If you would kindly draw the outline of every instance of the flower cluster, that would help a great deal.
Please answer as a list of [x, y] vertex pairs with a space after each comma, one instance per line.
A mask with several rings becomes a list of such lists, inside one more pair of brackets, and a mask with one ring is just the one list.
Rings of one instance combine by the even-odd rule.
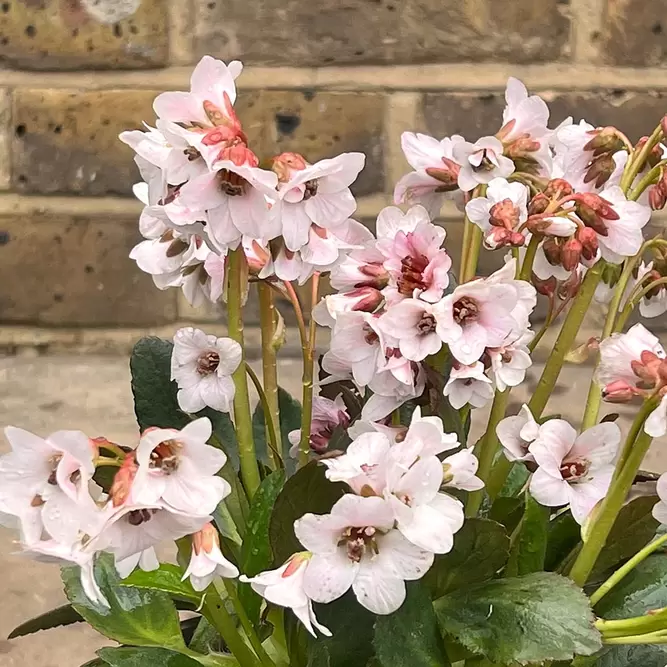
[[[103, 439], [90, 439], [80, 431], [58, 431], [44, 439], [19, 428], [9, 427], [4, 431], [13, 451], [0, 458], [0, 513], [20, 530], [22, 545], [27, 554], [40, 559], [74, 563], [80, 566], [82, 583], [88, 597], [103, 604], [107, 603], [93, 576], [94, 558], [100, 552], [113, 553], [118, 573], [125, 578], [138, 566], [145, 570], [157, 569], [159, 565], [154, 549], [159, 543], [195, 534], [192, 561], [186, 574], [198, 590], [205, 589], [216, 574], [228, 577], [238, 576], [237, 568], [222, 556], [217, 541], [217, 532], [210, 527], [211, 514], [230, 491], [228, 483], [216, 474], [226, 462], [225, 453], [207, 444], [211, 434], [211, 421], [202, 417], [179, 430], [154, 428], [145, 430], [136, 449], [124, 449]], [[105, 491], [93, 481], [96, 470], [109, 464], [116, 469], [113, 484]]]

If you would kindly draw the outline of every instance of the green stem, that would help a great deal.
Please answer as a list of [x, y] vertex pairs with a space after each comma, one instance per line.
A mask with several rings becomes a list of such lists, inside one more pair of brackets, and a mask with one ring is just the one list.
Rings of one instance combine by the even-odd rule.
[[509, 461], [505, 456], [501, 456], [498, 460], [493, 468], [486, 486], [487, 493], [491, 501], [494, 501], [498, 496], [501, 491], [514, 464], [515, 463]]
[[633, 636], [621, 637], [615, 637], [603, 640], [605, 644], [614, 645], [620, 645], [653, 644], [667, 644], [667, 631], [660, 631], [651, 633]]
[[[474, 452], [479, 461], [477, 476], [486, 483], [489, 477], [495, 456], [498, 450], [499, 442], [496, 433], [496, 428], [505, 415], [510, 393], [509, 389], [503, 392], [497, 391], [495, 394], [485, 434], [475, 447]], [[469, 493], [466, 504], [466, 516], [476, 516], [481, 506], [484, 496], [484, 489]]]
[[465, 215], [464, 222], [462, 244], [461, 249], [459, 273], [459, 284], [465, 282], [465, 278], [467, 266], [466, 266], [470, 243], [472, 229], [475, 225]]
[[601, 278], [603, 262], [599, 261], [588, 271], [580, 287], [579, 292], [570, 307], [552, 352], [548, 359], [529, 405], [532, 413], [536, 419], [541, 416], [557, 381], [567, 353], [571, 348], [591, 302], [596, 288]]
[[483, 235], [482, 229], [473, 223], [470, 223], [472, 226], [470, 230], [469, 243], [467, 250], [467, 255], [462, 260], [465, 264], [465, 271], [463, 275], [463, 283], [472, 280], [476, 276], [477, 267], [480, 251]]
[[642, 562], [649, 556], [662, 547], [667, 541], [667, 533], [655, 540], [645, 547], [607, 579], [595, 592], [590, 598], [591, 605], [594, 606], [629, 574]]
[[[278, 388], [276, 347], [274, 339], [275, 333], [276, 311], [271, 287], [263, 280], [257, 283], [260, 311], [260, 321], [262, 348], [263, 385], [266, 398], [265, 415], [268, 430], [270, 422], [273, 426], [273, 436], [272, 441], [274, 446], [273, 457], [275, 466], [280, 468], [281, 458], [280, 454], [283, 450], [280, 426], [280, 414]], [[267, 437], [271, 438], [267, 429]]]
[[519, 276], [519, 278], [530, 283], [532, 276], [532, 269], [535, 258], [541, 239], [538, 235], [533, 234], [527, 247]]
[[654, 147], [659, 143], [663, 135], [661, 125], [658, 125], [637, 156], [630, 155], [628, 163], [621, 179], [620, 186], [623, 192], [627, 194], [635, 179], [641, 170]]
[[262, 665], [266, 667], [274, 667], [274, 664], [264, 649], [260, 640], [248, 616], [238, 595], [238, 592], [234, 582], [228, 578], [223, 578], [223, 582], [228, 595], [233, 605], [240, 622], [255, 652], [259, 658]]
[[277, 438], [277, 433], [266, 394], [258, 377], [250, 365], [246, 361], [246, 370], [258, 394], [259, 398], [264, 414], [264, 419], [267, 432], [267, 442], [276, 469], [285, 467], [280, 452], [277, 448], [276, 442]]
[[229, 336], [240, 344], [242, 351], [242, 361], [232, 376], [235, 385], [234, 408], [234, 419], [237, 435], [242, 480], [249, 498], [251, 500], [261, 481], [256, 456], [252, 428], [252, 417], [245, 365], [245, 354], [242, 311], [243, 297], [245, 292], [247, 269], [246, 260], [243, 250], [239, 248], [229, 254], [228, 272], [229, 278], [227, 307]]
[[656, 166], [649, 170], [639, 182], [632, 190], [627, 197], [629, 200], [636, 201], [646, 189], [648, 187], [659, 177], [663, 166], [667, 164], [667, 160], [661, 160]]
[[653, 281], [632, 295], [628, 300], [623, 310], [618, 317], [615, 328], [616, 331], [621, 331], [624, 327], [632, 312], [642, 298], [648, 294], [652, 290], [662, 285], [667, 285], [667, 277], [663, 277]]
[[610, 532], [631, 488], [638, 471], [653, 439], [643, 431], [643, 426], [648, 416], [656, 408], [656, 401], [652, 399], [644, 402], [633, 423], [624, 447], [625, 459], [620, 459], [616, 468], [616, 475], [588, 531], [588, 538], [584, 544], [570, 572], [570, 577], [577, 585], [582, 586], [586, 583], [605, 544]]

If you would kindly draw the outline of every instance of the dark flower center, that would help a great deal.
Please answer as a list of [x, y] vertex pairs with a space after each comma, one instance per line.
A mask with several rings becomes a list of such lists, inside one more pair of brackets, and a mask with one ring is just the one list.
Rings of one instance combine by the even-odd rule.
[[166, 440], [158, 445], [151, 454], [150, 458], [149, 467], [153, 469], [158, 469], [167, 475], [171, 474], [177, 470], [179, 465], [179, 454], [182, 447], [181, 443], [175, 440]]
[[378, 549], [375, 537], [377, 532], [375, 527], [370, 526], [368, 527], [350, 527], [346, 529], [338, 543], [339, 546], [346, 546], [347, 555], [350, 560], [356, 562], [360, 562], [365, 553], [369, 550], [374, 554], [378, 554]]
[[204, 376], [208, 375], [216, 371], [220, 362], [220, 358], [218, 353], [214, 351], [208, 351], [201, 354], [197, 360], [197, 365], [196, 369], [198, 374]]
[[397, 287], [400, 294], [411, 297], [416, 289], [423, 290], [428, 287], [424, 281], [423, 274], [428, 265], [428, 258], [420, 254], [418, 257], [409, 256], [401, 259], [401, 275], [397, 281]]
[[426, 335], [431, 333], [435, 331], [436, 327], [436, 322], [434, 316], [431, 314], [424, 313], [422, 317], [417, 324], [417, 328], [418, 332], [422, 335]]
[[134, 526], [138, 526], [149, 521], [152, 517], [158, 510], [152, 509], [141, 509], [130, 511], [127, 515], [127, 520], [130, 525]]
[[318, 180], [310, 180], [305, 183], [305, 189], [303, 195], [303, 200], [305, 201], [313, 197], [317, 194], [318, 190]]
[[477, 321], [479, 314], [479, 307], [476, 301], [470, 297], [465, 296], [457, 300], [453, 305], [453, 318], [456, 323], [462, 325], [471, 322]]
[[481, 152], [482, 156], [480, 164], [477, 166], [472, 166], [473, 171], [477, 172], [484, 171], [489, 171], [495, 168], [494, 164], [488, 156], [487, 153], [487, 149], [482, 149]]
[[183, 151], [189, 161], [192, 162], [200, 158], [202, 154], [194, 147], [190, 146]]
[[365, 342], [369, 345], [373, 345], [379, 341], [379, 337], [378, 335], [367, 322], [364, 323], [362, 328], [364, 332], [364, 338]]
[[590, 462], [586, 460], [577, 460], [575, 461], [565, 461], [561, 464], [560, 471], [563, 479], [567, 481], [576, 481], [587, 475], [590, 468]]
[[246, 180], [236, 173], [223, 168], [217, 175], [220, 190], [229, 196], [240, 196], [244, 195], [248, 184]]

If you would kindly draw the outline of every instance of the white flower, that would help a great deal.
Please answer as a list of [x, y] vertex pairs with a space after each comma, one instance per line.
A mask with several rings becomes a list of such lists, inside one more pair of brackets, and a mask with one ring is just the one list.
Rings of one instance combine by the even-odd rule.
[[443, 392], [454, 409], [459, 409], [468, 403], [473, 407], [482, 407], [492, 399], [494, 393], [492, 381], [484, 373], [484, 365], [479, 361], [470, 366], [459, 365], [452, 368]]
[[503, 448], [506, 458], [511, 461], [518, 461], [535, 462], [534, 457], [529, 448], [532, 442], [539, 436], [539, 425], [535, 420], [528, 406], [523, 404], [518, 415], [507, 417], [500, 421], [496, 429], [496, 433]]
[[414, 361], [420, 361], [438, 352], [442, 346], [442, 341], [436, 330], [436, 320], [433, 313], [434, 307], [430, 304], [421, 300], [409, 298], [389, 307], [379, 319], [379, 326], [381, 330], [398, 341], [400, 351], [405, 358]]
[[475, 491], [484, 488], [484, 482], [476, 475], [479, 465], [479, 461], [470, 448], [463, 448], [462, 450], [452, 455], [445, 458], [442, 463], [443, 471], [443, 486], [469, 491]]
[[236, 578], [239, 574], [238, 569], [224, 557], [220, 549], [218, 533], [213, 524], [207, 523], [203, 528], [192, 536], [192, 553], [189, 565], [182, 578], [183, 582], [188, 577], [195, 591], [205, 591], [217, 575], [226, 578]]
[[180, 430], [155, 428], [146, 430], [142, 436], [136, 451], [136, 459], [138, 466], [131, 493], [132, 500], [135, 504], [154, 505], [161, 501], [177, 512], [195, 515], [205, 515], [213, 512], [221, 500], [229, 494], [231, 490], [228, 483], [216, 474], [226, 462], [226, 456], [222, 451], [206, 444], [211, 434], [211, 422], [205, 417], [190, 423]]
[[453, 536], [462, 526], [464, 522], [463, 504], [459, 500], [439, 491], [443, 481], [443, 465], [436, 455], [418, 459], [406, 472], [401, 465], [395, 465], [388, 471], [389, 483], [384, 496], [390, 504], [396, 520], [398, 531], [413, 544], [427, 551], [440, 554], [449, 552], [453, 545]]
[[444, 199], [451, 196], [458, 187], [457, 182], [459, 166], [454, 160], [453, 150], [456, 145], [465, 141], [463, 137], [456, 135], [439, 140], [425, 134], [406, 132], [401, 135], [401, 145], [406, 159], [414, 171], [402, 177], [396, 185], [394, 193], [395, 204], [422, 204], [433, 218], [439, 214]]
[[78, 539], [80, 531], [87, 531], [96, 520], [96, 506], [89, 493], [88, 485], [95, 471], [93, 459], [93, 445], [86, 435], [78, 431], [57, 431], [44, 439], [25, 430], [10, 426], [5, 429], [5, 435], [13, 450], [0, 458], [0, 513], [17, 518], [20, 525], [22, 541], [29, 545], [39, 542], [44, 531], [57, 542], [72, 544]]
[[480, 184], [487, 184], [495, 178], [500, 177], [506, 178], [515, 171], [514, 162], [503, 155], [503, 143], [495, 137], [487, 136], [479, 139], [474, 144], [464, 141], [456, 144], [453, 148], [454, 160], [462, 166], [458, 176], [458, 184], [462, 191], [470, 191]]
[[[345, 429], [350, 425], [350, 418], [342, 395], [338, 395], [333, 401], [323, 396], [314, 396], [313, 401], [309, 445], [311, 450], [317, 454], [323, 454], [327, 449], [335, 430], [339, 427]], [[301, 429], [289, 432], [288, 437], [291, 446], [290, 455], [296, 458], [301, 436]]]
[[332, 327], [339, 314], [354, 311], [375, 312], [383, 302], [384, 298], [380, 291], [372, 287], [361, 287], [345, 292], [326, 296], [313, 308], [313, 316], [318, 324], [322, 326]]
[[420, 458], [439, 455], [446, 451], [457, 448], [460, 444], [455, 433], [445, 433], [442, 421], [438, 416], [422, 416], [420, 407], [416, 407], [412, 415], [410, 424], [402, 440], [392, 451], [393, 460], [400, 461], [406, 470]]
[[661, 475], [657, 483], [657, 493], [660, 500], [653, 508], [653, 517], [662, 524], [667, 526], [667, 473]]
[[509, 387], [515, 387], [524, 381], [527, 369], [533, 364], [527, 344], [532, 338], [532, 332], [511, 343], [505, 344], [499, 348], [487, 349], [490, 358], [496, 386], [499, 391], [504, 391]]
[[603, 223], [607, 233], [597, 235], [602, 258], [613, 263], [621, 263], [624, 258], [633, 256], [639, 252], [643, 242], [642, 228], [647, 224], [651, 216], [650, 208], [635, 201], [628, 200], [619, 186], [614, 185], [601, 192], [601, 197], [612, 205], [613, 209], [620, 218], [613, 220], [606, 219]]
[[656, 438], [664, 436], [667, 432], [667, 393], [663, 393], [660, 403], [647, 419], [644, 426], [644, 431], [651, 437]]
[[293, 555], [278, 569], [263, 572], [253, 577], [247, 577], [241, 574], [240, 581], [251, 584], [254, 591], [269, 602], [280, 606], [290, 608], [312, 636], [316, 637], [315, 629], [327, 637], [331, 636], [331, 632], [325, 627], [318, 623], [312, 605], [312, 601], [305, 592], [304, 579], [311, 556], [310, 552], [301, 552]]
[[414, 545], [393, 528], [394, 516], [386, 499], [375, 497], [363, 497], [347, 494], [336, 503], [328, 515], [307, 514], [296, 521], [294, 527], [297, 538], [305, 548], [313, 553], [304, 577], [304, 591], [309, 598], [318, 602], [327, 603], [339, 598], [351, 587], [360, 604], [374, 613], [383, 615], [392, 613], [400, 607], [406, 597], [405, 580], [419, 580], [433, 564], [434, 554]]
[[444, 297], [433, 309], [437, 324], [436, 330], [443, 342], [448, 343], [453, 357], [462, 364], [471, 365], [480, 359], [486, 348], [500, 347], [512, 331], [517, 328], [517, 322], [512, 315], [519, 303], [519, 294], [512, 283], [497, 283], [494, 278], [474, 280], [456, 287], [452, 293]]
[[287, 153], [273, 159], [273, 168], [280, 180], [276, 201], [271, 210], [271, 227], [275, 226], [271, 236], [282, 236], [289, 251], [296, 251], [308, 243], [310, 226], [314, 224], [326, 228], [334, 227], [348, 219], [356, 209], [356, 202], [349, 188], [364, 166], [365, 156], [361, 153], [345, 153], [330, 159], [325, 159], [310, 165], [299, 154]]
[[530, 494], [542, 505], [556, 507], [569, 504], [573, 517], [579, 524], [583, 523], [595, 506], [607, 493], [614, 471], [614, 463], [620, 442], [621, 434], [617, 425], [612, 423], [601, 423], [585, 431], [578, 436], [574, 428], [562, 419], [552, 419], [540, 426], [538, 437], [529, 447], [538, 467], [530, 482]]
[[207, 406], [221, 412], [230, 412], [235, 392], [232, 375], [242, 361], [242, 349], [238, 343], [229, 338], [218, 338], [213, 335], [207, 335], [202, 330], [189, 327], [178, 329], [174, 337], [174, 344], [171, 361], [171, 379], [177, 382], [179, 389], [177, 396], [179, 407], [186, 412], [195, 413]]
[[533, 139], [539, 139], [548, 136], [550, 132], [547, 126], [549, 118], [549, 110], [545, 102], [538, 95], [528, 96], [526, 86], [519, 80], [509, 76], [505, 94], [506, 106], [503, 112], [503, 125], [512, 127], [506, 127], [503, 135], [505, 140], [510, 141], [527, 135]]

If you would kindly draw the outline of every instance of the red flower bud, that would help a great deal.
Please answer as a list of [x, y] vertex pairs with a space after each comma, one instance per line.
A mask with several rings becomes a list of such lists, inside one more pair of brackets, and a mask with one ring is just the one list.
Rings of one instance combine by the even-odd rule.
[[548, 206], [550, 202], [550, 198], [543, 193], [537, 193], [530, 202], [528, 206], [528, 216], [538, 215], [544, 212]]
[[593, 229], [586, 227], [578, 228], [578, 229], [575, 235], [577, 240], [581, 243], [581, 253], [584, 258], [589, 261], [595, 259], [599, 247], [597, 234]]
[[587, 183], [594, 182], [596, 188], [600, 188], [608, 181], [615, 169], [616, 165], [611, 153], [606, 153], [593, 160], [584, 177], [584, 182]]
[[584, 151], [593, 151], [594, 155], [597, 156], [607, 153], [612, 153], [622, 149], [625, 144], [618, 134], [618, 130], [614, 127], [608, 126], [609, 127], [600, 128], [591, 131], [587, 134], [594, 135], [584, 147]]
[[561, 252], [561, 264], [566, 270], [571, 271], [575, 269], [580, 262], [582, 251], [582, 244], [575, 238], [570, 238], [564, 245]]
[[667, 195], [666, 195], [661, 182], [652, 186], [648, 190], [649, 203], [652, 210], [662, 210], [667, 202]]
[[374, 313], [384, 300], [382, 293], [378, 290], [372, 287], [363, 287], [347, 292], [345, 296], [358, 300], [351, 310]]
[[547, 237], [543, 243], [543, 251], [548, 262], [553, 266], [557, 266], [561, 264], [561, 247], [554, 237]]

